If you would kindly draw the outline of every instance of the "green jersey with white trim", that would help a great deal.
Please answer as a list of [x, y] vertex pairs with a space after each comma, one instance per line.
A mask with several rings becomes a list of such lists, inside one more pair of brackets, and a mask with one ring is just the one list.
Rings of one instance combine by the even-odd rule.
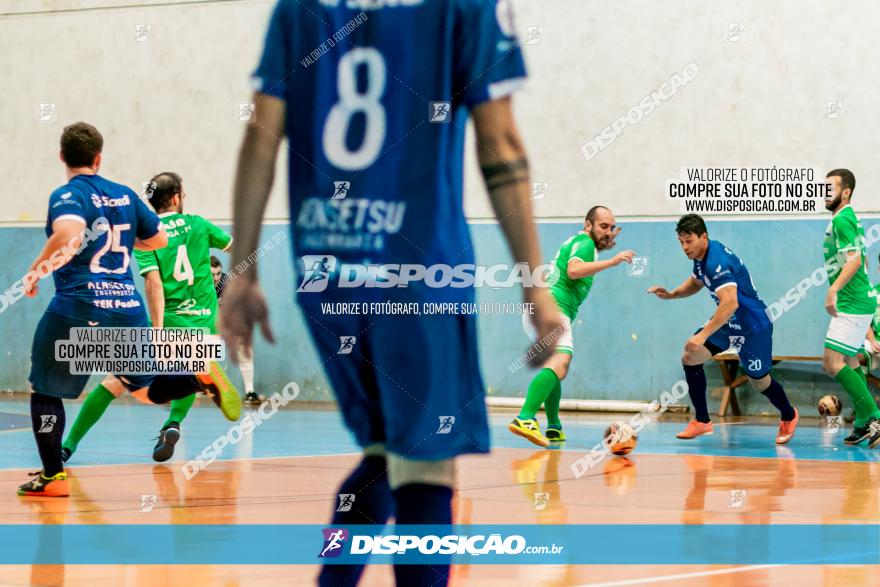
[[874, 314], [877, 308], [877, 300], [868, 276], [865, 251], [865, 234], [862, 226], [851, 205], [846, 205], [834, 215], [826, 230], [823, 246], [825, 269], [828, 275], [830, 284], [834, 284], [839, 277], [846, 262], [846, 253], [853, 251], [860, 253], [861, 267], [844, 287], [837, 294], [837, 310], [842, 313], [859, 315]]
[[[876, 338], [880, 341], [880, 304], [875, 311], [874, 316], [872, 320], [872, 328]], [[873, 287], [875, 298], [880, 295], [880, 282]]]
[[568, 274], [568, 264], [570, 260], [577, 258], [586, 262], [593, 262], [597, 260], [597, 253], [594, 241], [587, 233], [581, 231], [564, 242], [559, 249], [552, 263], [552, 267], [549, 279], [551, 284], [550, 291], [560, 309], [573, 323], [579, 307], [586, 298], [591, 288], [594, 276], [590, 276], [578, 279], [570, 278]]
[[169, 238], [167, 247], [154, 251], [134, 251], [141, 275], [158, 270], [162, 281], [165, 302], [164, 325], [168, 327], [205, 327], [213, 329], [217, 314], [218, 302], [210, 267], [210, 248], [226, 249], [232, 241], [232, 236], [200, 216], [165, 212], [160, 218]]

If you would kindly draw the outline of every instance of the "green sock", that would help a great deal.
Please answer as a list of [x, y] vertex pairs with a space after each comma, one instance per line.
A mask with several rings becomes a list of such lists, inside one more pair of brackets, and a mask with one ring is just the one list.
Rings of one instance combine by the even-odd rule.
[[116, 397], [102, 384], [100, 384], [90, 393], [89, 393], [68, 433], [67, 438], [63, 441], [62, 446], [69, 449], [72, 453], [76, 451], [78, 444], [93, 426], [101, 417], [109, 405]]
[[[867, 382], [867, 371], [864, 366], [860, 366], [856, 369], [854, 369], [859, 376], [865, 385], [866, 389], [868, 389], [870, 394], [870, 389]], [[858, 414], [858, 410], [854, 408], [854, 420], [861, 420]]]
[[561, 399], [561, 382], [558, 380], [555, 386], [546, 400], [544, 405], [547, 418], [547, 427], [552, 428], [561, 429], [562, 427], [561, 421], [559, 417], [559, 407]]
[[559, 382], [558, 378], [553, 370], [548, 368], [544, 368], [535, 376], [528, 387], [527, 396], [518, 418], [523, 419], [534, 419], [541, 406], [545, 402]]
[[841, 384], [849, 395], [854, 405], [855, 412], [858, 416], [853, 423], [855, 427], [864, 428], [869, 418], [880, 418], [880, 413], [864, 381], [854, 369], [846, 364], [838, 373], [835, 377], [836, 381]]
[[190, 395], [177, 400], [173, 400], [170, 404], [170, 413], [168, 418], [163, 425], [163, 428], [167, 427], [170, 423], [174, 422], [180, 424], [186, 416], [191, 408], [195, 400], [195, 394]]

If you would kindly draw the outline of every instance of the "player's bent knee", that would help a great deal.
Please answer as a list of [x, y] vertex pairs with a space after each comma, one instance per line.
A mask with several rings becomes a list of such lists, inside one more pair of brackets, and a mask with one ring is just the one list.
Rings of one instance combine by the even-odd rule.
[[102, 381], [102, 385], [111, 393], [117, 398], [121, 396], [126, 390], [125, 386], [116, 376], [112, 375], [107, 375]]
[[755, 378], [749, 377], [749, 383], [752, 389], [760, 393], [766, 390], [770, 385], [772, 380], [769, 374], [759, 378]]
[[454, 487], [455, 477], [455, 458], [431, 461], [409, 459], [393, 454], [387, 454], [389, 484], [392, 490], [410, 484], [427, 484]]

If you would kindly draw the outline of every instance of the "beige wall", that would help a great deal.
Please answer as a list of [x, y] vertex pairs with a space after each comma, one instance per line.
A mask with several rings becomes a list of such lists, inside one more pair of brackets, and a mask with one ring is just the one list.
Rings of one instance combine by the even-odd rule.
[[[675, 215], [678, 207], [663, 198], [664, 180], [677, 176], [680, 167], [721, 165], [851, 167], [858, 179], [857, 209], [877, 211], [878, 172], [874, 172], [880, 124], [876, 86], [880, 70], [874, 46], [880, 7], [876, 2], [654, 1], [515, 0], [521, 37], [529, 26], [543, 27], [541, 41], [523, 48], [532, 80], [514, 103], [531, 158], [534, 180], [550, 183], [548, 195], [535, 204], [540, 217], [578, 218], [592, 202], [606, 202], [622, 216]], [[137, 186], [152, 172], [168, 168], [179, 170], [187, 180], [189, 210], [218, 220], [230, 217], [230, 183], [243, 125], [238, 119], [238, 103], [249, 101], [248, 74], [255, 65], [272, 1], [266, 0], [175, 3], [165, 0], [142, 6], [123, 0], [68, 0], [63, 2], [0, 0], [0, 179], [0, 222], [39, 221], [45, 213], [43, 196], [65, 180], [56, 156], [58, 134], [64, 123], [85, 118], [106, 134], [105, 175]], [[613, 143], [587, 162], [579, 147], [690, 61], [700, 66], [697, 78], [637, 125], [628, 126]], [[472, 151], [468, 151], [467, 196], [468, 214], [478, 218], [490, 215]], [[282, 172], [270, 210], [271, 218], [285, 217]], [[55, 103], [56, 121], [38, 122], [39, 103]], [[838, 118], [824, 118], [827, 100], [843, 101]], [[743, 23], [742, 40], [727, 41], [729, 23]], [[137, 24], [152, 25], [146, 41], [135, 41]]]

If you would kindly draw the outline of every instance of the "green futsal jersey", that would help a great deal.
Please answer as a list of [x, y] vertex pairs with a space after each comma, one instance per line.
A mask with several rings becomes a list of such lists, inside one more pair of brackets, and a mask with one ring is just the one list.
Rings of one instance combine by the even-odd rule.
[[208, 328], [214, 333], [218, 304], [210, 266], [210, 248], [226, 249], [233, 239], [230, 235], [202, 217], [195, 215], [172, 213], [159, 214], [168, 236], [168, 245], [163, 249], [152, 251], [134, 251], [142, 276], [151, 271], [159, 271], [163, 287], [165, 303], [164, 327], [185, 327]]
[[877, 308], [877, 299], [868, 277], [865, 253], [865, 237], [863, 227], [851, 206], [847, 205], [834, 215], [826, 230], [823, 246], [825, 268], [831, 285], [838, 279], [846, 262], [846, 254], [852, 251], [858, 252], [861, 260], [861, 267], [844, 287], [838, 293], [837, 309], [840, 313], [857, 315], [874, 314]]
[[576, 279], [570, 278], [568, 274], [568, 264], [570, 260], [577, 258], [586, 262], [593, 262], [597, 260], [597, 253], [594, 241], [587, 233], [581, 231], [564, 242], [559, 249], [553, 261], [549, 280], [551, 284], [550, 291], [560, 309], [573, 323], [579, 307], [586, 298], [593, 283], [593, 276]]
[[[880, 341], [880, 305], [878, 305], [875, 311], [874, 316], [872, 320], [872, 328], [876, 339]], [[880, 283], [874, 286], [875, 299], [880, 299], [876, 296], [880, 296]]]

